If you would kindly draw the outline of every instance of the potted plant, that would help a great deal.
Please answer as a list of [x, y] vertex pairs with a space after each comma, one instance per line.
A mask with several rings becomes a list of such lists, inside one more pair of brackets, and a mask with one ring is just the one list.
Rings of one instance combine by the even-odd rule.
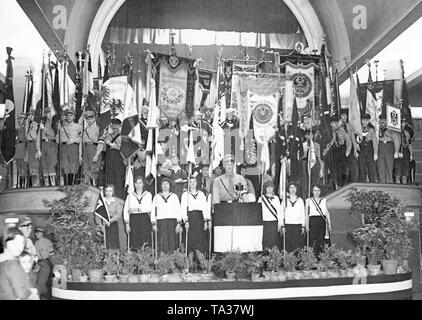
[[[120, 254], [119, 265], [119, 280], [122, 282], [128, 282], [130, 277], [133, 275], [137, 265], [137, 256], [135, 252], [129, 250], [129, 251]], [[136, 281], [135, 281], [132, 276], [132, 281], [130, 282], [139, 282], [136, 280], [138, 280], [136, 276], [135, 275]]]
[[119, 253], [114, 250], [107, 250], [106, 252], [103, 270], [106, 274], [105, 276], [106, 282], [118, 282], [117, 275], [119, 271]]
[[247, 272], [250, 277], [252, 282], [258, 282], [260, 278], [261, 274], [261, 271], [264, 263], [262, 257], [255, 252], [251, 253], [249, 253], [247, 258], [245, 262], [247, 268]]
[[90, 259], [89, 264], [88, 273], [90, 281], [91, 282], [102, 282], [103, 278], [103, 267], [104, 253], [101, 247], [98, 246], [96, 249], [93, 248]]
[[298, 262], [298, 258], [295, 253], [296, 252], [290, 252], [284, 251], [283, 255], [282, 256], [282, 261], [283, 267], [286, 272], [287, 279], [294, 279], [295, 277], [295, 273]]
[[[340, 276], [345, 278], [348, 277], [348, 272], [347, 270], [349, 266], [350, 256], [352, 253], [352, 251], [351, 250], [347, 251], [340, 249], [341, 250], [337, 250], [335, 255], [335, 259], [340, 268]], [[352, 272], [353, 274], [353, 269]]]
[[298, 265], [299, 269], [303, 271], [304, 275], [306, 279], [312, 278], [312, 271], [316, 270], [318, 261], [314, 253], [314, 252], [313, 248], [309, 247], [310, 248], [304, 248], [299, 251], [298, 257], [299, 263]]
[[279, 247], [274, 246], [271, 250], [268, 251], [268, 255], [264, 256], [263, 260], [266, 264], [265, 271], [263, 271], [263, 274], [267, 282], [268, 281], [278, 281], [280, 276], [279, 271], [280, 273], [280, 266], [282, 265], [283, 259], [283, 255], [278, 248]]
[[168, 282], [169, 278], [168, 277], [169, 273], [170, 273], [175, 269], [174, 258], [173, 254], [161, 252], [157, 260], [156, 268], [160, 276], [160, 281], [163, 282]]
[[340, 273], [336, 272], [335, 254], [335, 250], [334, 248], [327, 245], [325, 245], [323, 250], [319, 255], [319, 259], [318, 268], [320, 275], [321, 278], [338, 278]]
[[229, 252], [225, 253], [222, 259], [218, 261], [218, 270], [224, 272], [224, 273], [229, 281], [234, 281], [238, 272], [242, 272], [245, 268], [245, 266], [242, 260], [241, 252], [237, 251], [231, 251], [233, 252]]
[[154, 262], [153, 251], [151, 247], [147, 247], [145, 243], [141, 248], [136, 251], [137, 261], [137, 271], [139, 275], [139, 281], [142, 283], [148, 282], [150, 280], [151, 274], [154, 269]]

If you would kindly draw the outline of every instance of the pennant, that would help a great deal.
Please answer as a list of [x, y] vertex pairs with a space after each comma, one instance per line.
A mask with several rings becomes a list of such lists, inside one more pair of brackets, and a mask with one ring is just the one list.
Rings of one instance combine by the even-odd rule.
[[309, 148], [308, 161], [308, 172], [310, 173], [312, 168], [314, 167], [317, 161], [315, 150], [315, 145], [313, 139], [311, 139]]
[[92, 68], [92, 63], [90, 53], [91, 52], [87, 51], [84, 56], [83, 77], [83, 94], [84, 100], [90, 94], [94, 94], [94, 84]]
[[186, 159], [187, 163], [196, 164], [196, 158], [194, 153], [194, 149], [193, 134], [192, 130], [189, 130], [189, 144], [188, 148], [187, 157]]
[[103, 197], [102, 192], [100, 192], [100, 195], [95, 212], [94, 213], [94, 214], [105, 222], [109, 224], [110, 222], [110, 215], [107, 207], [105, 203], [105, 201]]
[[134, 155], [134, 154], [141, 146], [141, 126], [139, 120], [138, 110], [136, 104], [136, 98], [135, 93], [132, 87], [126, 82], [124, 105], [122, 115], [123, 121], [121, 135], [122, 139], [121, 148], [120, 150], [124, 159], [127, 159]]
[[207, 70], [199, 69], [198, 73], [199, 79], [199, 88], [202, 94], [201, 97], [200, 105], [200, 109], [202, 109], [206, 103], [207, 99], [208, 98], [210, 93], [213, 74], [212, 72]]
[[333, 91], [332, 89], [333, 97], [331, 106], [330, 115], [332, 117], [340, 117], [341, 103], [340, 93], [339, 88], [338, 73], [338, 69], [336, 68], [333, 84]]
[[70, 90], [69, 87], [68, 66], [69, 62], [65, 59], [60, 65], [60, 75], [59, 73], [60, 87], [59, 91], [60, 93], [60, 102], [61, 110], [64, 110], [69, 108], [69, 94]]
[[131, 165], [130, 166], [130, 162], [126, 169], [125, 187], [127, 187], [127, 192], [128, 194], [132, 194], [135, 190], [134, 189], [134, 184], [133, 169]]
[[354, 75], [351, 72], [350, 79], [350, 96], [349, 117], [349, 122], [353, 127], [357, 133], [361, 133], [362, 132], [361, 121], [361, 111], [359, 99], [358, 94], [358, 89], [356, 84]]
[[8, 57], [6, 61], [7, 65], [5, 81], [5, 99], [4, 116], [0, 120], [0, 139], [1, 145], [0, 160], [0, 164], [4, 165], [12, 160], [15, 154], [15, 140], [16, 136], [15, 129], [15, 104], [14, 100], [13, 79], [13, 65], [11, 61], [15, 59], [11, 56], [12, 49], [8, 47], [7, 50]]

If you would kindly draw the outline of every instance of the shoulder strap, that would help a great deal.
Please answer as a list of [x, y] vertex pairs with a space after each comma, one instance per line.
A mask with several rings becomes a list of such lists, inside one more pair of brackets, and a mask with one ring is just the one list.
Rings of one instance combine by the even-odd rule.
[[120, 133], [116, 135], [110, 142], [113, 143], [120, 137]]
[[263, 202], [272, 215], [278, 220], [277, 213], [277, 211], [271, 202], [266, 196], [267, 195], [263, 195], [262, 198]]
[[70, 141], [70, 138], [65, 128], [65, 126], [62, 127], [65, 134]]
[[326, 218], [322, 211], [321, 207], [320, 206], [314, 198], [312, 196], [311, 201], [312, 201], [314, 205], [317, 210], [317, 211], [320, 215], [320, 216], [324, 218], [325, 221], [326, 219]]
[[236, 199], [236, 197], [233, 197], [233, 196], [226, 186], [220, 176], [220, 179], [219, 179], [221, 183], [229, 195], [234, 199]]

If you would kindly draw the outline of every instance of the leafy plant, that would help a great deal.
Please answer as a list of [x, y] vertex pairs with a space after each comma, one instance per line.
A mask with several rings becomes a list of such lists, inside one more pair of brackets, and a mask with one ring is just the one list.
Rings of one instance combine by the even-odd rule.
[[290, 252], [284, 251], [284, 253], [282, 256], [283, 266], [285, 271], [289, 272], [293, 272], [295, 271], [298, 264], [299, 260], [295, 253], [296, 252]]
[[345, 270], [352, 265], [350, 264], [352, 252], [351, 250], [347, 251], [340, 249], [341, 250], [337, 250], [335, 254], [335, 259], [340, 268], [340, 269]]
[[336, 268], [335, 259], [334, 261], [335, 254], [334, 256], [334, 251], [331, 246], [325, 245], [323, 250], [319, 255], [318, 271], [326, 271], [331, 270]]
[[130, 251], [126, 252], [124, 252], [120, 254], [119, 273], [125, 275], [129, 275], [133, 274], [137, 266], [138, 258], [136, 252]]
[[268, 255], [264, 257], [264, 262], [266, 262], [266, 271], [272, 271], [276, 272], [279, 271], [281, 264], [282, 266], [283, 260], [283, 255], [278, 248], [279, 247], [274, 246], [271, 250], [268, 251]]
[[106, 250], [104, 265], [103, 269], [107, 274], [108, 275], [117, 275], [119, 272], [120, 263], [119, 258], [119, 252], [116, 250]]
[[64, 197], [60, 199], [52, 201], [43, 200], [44, 205], [50, 209], [50, 214], [49, 223], [47, 226], [47, 235], [52, 240], [55, 247], [54, 264], [57, 265], [61, 264], [66, 266], [69, 272], [73, 268], [81, 269], [101, 267], [101, 252], [104, 248], [103, 239], [103, 234], [101, 226], [95, 224], [92, 218], [93, 214], [86, 209], [89, 207], [90, 196], [88, 184], [81, 184], [73, 186], [60, 188], [60, 191], [64, 193]]
[[355, 229], [352, 233], [353, 238], [356, 244], [359, 251], [365, 254], [368, 258], [368, 263], [372, 265], [377, 265], [382, 258], [384, 251], [384, 236], [382, 230], [374, 224], [364, 225], [362, 228]]
[[315, 255], [313, 248], [309, 247], [310, 248], [304, 248], [299, 251], [299, 255], [298, 256], [299, 262], [298, 266], [300, 270], [307, 271], [309, 271], [317, 269], [317, 265], [318, 261]]
[[248, 274], [259, 273], [260, 273], [263, 267], [264, 263], [263, 257], [260, 255], [254, 252], [253, 253], [249, 253], [247, 258], [245, 261], [246, 266]]
[[141, 248], [136, 251], [137, 261], [137, 270], [139, 274], [146, 274], [151, 272], [154, 268], [154, 260], [153, 251], [151, 247], [146, 246], [146, 244], [143, 244]]
[[187, 269], [190, 269], [191, 266], [189, 257], [184, 255], [184, 253], [179, 250], [181, 249], [176, 249], [173, 254], [174, 258], [175, 265], [179, 270], [183, 271]]
[[190, 257], [192, 260], [191, 265], [193, 265], [193, 260], [195, 256], [198, 262], [198, 265], [201, 270], [207, 270], [208, 267], [208, 263], [205, 257], [205, 255], [198, 250], [195, 250], [195, 254], [193, 255], [192, 251], [189, 255], [189, 259]]
[[174, 270], [175, 270], [174, 255], [170, 253], [165, 253], [161, 252], [157, 260], [156, 268], [160, 275], [164, 275], [170, 273]]
[[224, 254], [223, 258], [217, 262], [218, 270], [225, 272], [223, 273], [230, 272], [241, 272], [245, 270], [245, 265], [242, 260], [242, 256], [240, 251], [231, 251], [233, 252], [228, 252]]

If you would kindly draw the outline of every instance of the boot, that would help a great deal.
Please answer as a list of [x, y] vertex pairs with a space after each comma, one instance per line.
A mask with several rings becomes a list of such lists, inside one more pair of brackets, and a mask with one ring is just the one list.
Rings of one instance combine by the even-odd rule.
[[21, 176], [19, 176], [19, 181], [17, 187], [18, 188], [20, 189], [23, 188], [23, 182], [24, 184], [23, 179], [23, 177]]
[[61, 185], [65, 186], [68, 186], [68, 175], [67, 174], [63, 174], [63, 184]]
[[400, 178], [398, 175], [395, 180], [396, 180], [395, 183], [397, 184], [401, 184]]
[[69, 174], [68, 177], [68, 184], [69, 186], [73, 186], [74, 184], [74, 174]]
[[56, 175], [50, 175], [51, 185], [53, 187], [57, 186], [56, 185]]
[[407, 183], [407, 178], [408, 177], [404, 176], [402, 178], [402, 184], [406, 185]]
[[49, 181], [49, 176], [44, 176], [44, 185], [45, 187], [49, 187], [50, 186]]

